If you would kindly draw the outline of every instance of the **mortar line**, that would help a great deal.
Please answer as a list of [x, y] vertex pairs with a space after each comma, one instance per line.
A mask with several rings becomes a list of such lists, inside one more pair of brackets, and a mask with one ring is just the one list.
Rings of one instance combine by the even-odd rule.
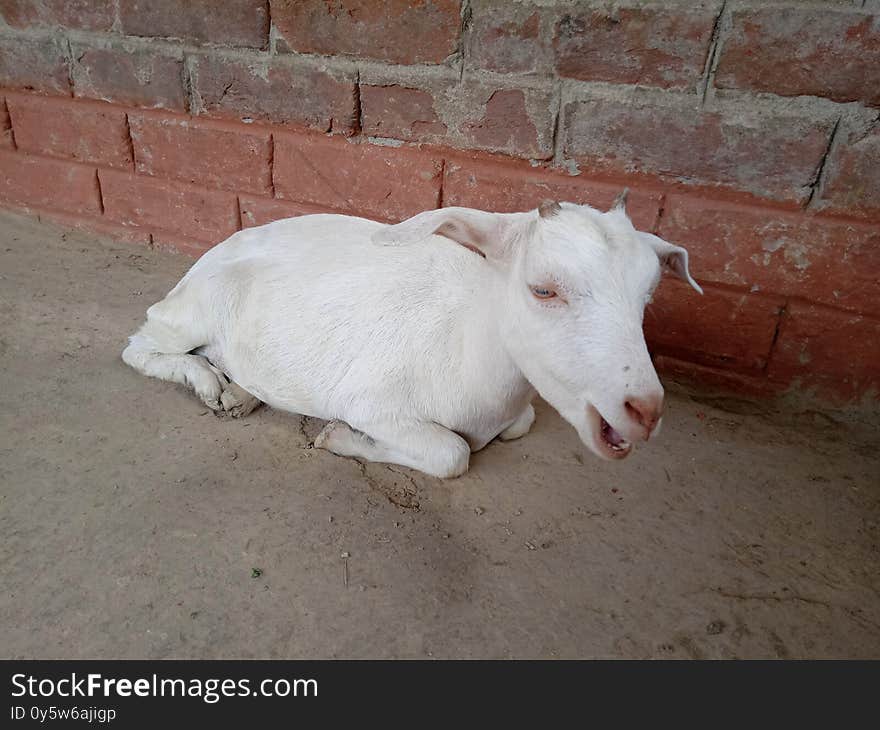
[[461, 21], [459, 31], [459, 43], [458, 47], [459, 65], [459, 83], [462, 83], [465, 71], [465, 67], [467, 43], [469, 30], [472, 19], [472, 15], [471, 0], [464, 0], [461, 7]]
[[761, 372], [765, 374], [768, 372], [773, 356], [775, 352], [781, 329], [789, 305], [789, 301], [787, 298], [783, 303], [779, 310], [777, 320], [774, 331], [768, 351], [764, 366]]
[[440, 183], [436, 208], [443, 208], [444, 204], [445, 178], [446, 160], [445, 157], [441, 160], [440, 179]]
[[704, 108], [711, 83], [714, 78], [714, 67], [716, 67], [721, 44], [720, 38], [721, 34], [721, 23], [727, 7], [727, 0], [723, 0], [718, 15], [715, 20], [710, 38], [709, 50], [707, 56], [707, 63], [701, 84], [700, 95], [700, 108]]
[[651, 230], [656, 234], [659, 234], [660, 226], [665, 210], [667, 199], [667, 193], [662, 193], [658, 207], [658, 211], [653, 225]]
[[557, 92], [557, 96], [554, 114], [551, 139], [551, 146], [552, 154], [551, 163], [555, 166], [559, 165], [561, 161], [561, 142], [559, 133], [560, 129], [562, 113], [562, 83], [555, 79], [554, 83]]
[[355, 120], [354, 118], [355, 128], [353, 131], [355, 135], [361, 134], [363, 129], [361, 91], [360, 74], [360, 70], [358, 69], [355, 76], [354, 98], [355, 112]]
[[827, 160], [835, 143], [842, 120], [842, 116], [837, 119], [829, 137], [829, 140], [825, 150], [818, 164], [814, 179], [809, 183], [810, 193], [803, 207], [808, 208], [811, 204], [818, 190], [821, 188], [824, 181], [823, 178]]
[[271, 10], [271, 4], [270, 0], [265, 0], [265, 10], [267, 18], [267, 28], [266, 51], [270, 55], [274, 55], [273, 40], [273, 24]]
[[14, 152], [19, 150], [15, 135], [15, 127], [12, 116], [11, 112], [10, 112], [7, 99], [4, 96], [4, 107], [6, 114], [9, 119], [9, 130], [13, 148]]
[[68, 76], [68, 88], [70, 97], [74, 97], [74, 61], [71, 43], [69, 37], [65, 35], [64, 40], [66, 52], [66, 57]]
[[271, 132], [270, 137], [269, 162], [270, 186], [272, 198], [276, 199], [276, 193], [274, 177], [275, 145], [275, 134]]
[[129, 116], [129, 112], [125, 112], [125, 129], [130, 153], [132, 161], [132, 172], [136, 172], [137, 168], [135, 147], [134, 147]]
[[195, 107], [193, 95], [192, 66], [192, 58], [189, 53], [184, 52], [183, 57], [182, 71], [183, 77], [183, 83], [186, 101], [186, 111], [191, 116], [195, 116]]
[[97, 184], [99, 199], [100, 210], [102, 217], [105, 213], [105, 207], [103, 199], [103, 191], [99, 171], [97, 168], [95, 171], [95, 176]]

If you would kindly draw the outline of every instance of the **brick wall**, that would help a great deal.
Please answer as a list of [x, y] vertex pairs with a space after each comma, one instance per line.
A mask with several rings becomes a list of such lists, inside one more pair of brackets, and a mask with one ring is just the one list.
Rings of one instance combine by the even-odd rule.
[[645, 319], [649, 340], [661, 370], [760, 395], [794, 389], [841, 403], [878, 403], [880, 372], [880, 0], [722, 1], [286, 0], [195, 0], [0, 0], [0, 204], [134, 241], [198, 254], [238, 229], [290, 215], [334, 210], [393, 221], [439, 205], [462, 205], [500, 211], [526, 209], [549, 197], [606, 207], [624, 184], [631, 188], [631, 213], [637, 225], [688, 247], [706, 296], [698, 299], [672, 280], [665, 283]]

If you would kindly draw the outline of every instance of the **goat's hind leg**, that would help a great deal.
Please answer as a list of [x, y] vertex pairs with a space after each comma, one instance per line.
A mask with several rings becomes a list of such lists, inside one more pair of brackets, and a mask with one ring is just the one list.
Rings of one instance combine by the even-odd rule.
[[205, 357], [183, 353], [167, 353], [159, 351], [154, 343], [138, 335], [131, 337], [130, 343], [123, 352], [122, 359], [129, 365], [145, 375], [168, 381], [182, 384], [192, 389], [201, 400], [212, 410], [220, 410], [222, 406], [220, 400], [225, 384], [225, 378], [211, 367]]
[[203, 342], [189, 342], [187, 336], [178, 328], [172, 328], [161, 322], [151, 319], [148, 312], [148, 320], [135, 335], [130, 338], [129, 344], [122, 353], [122, 358], [125, 363], [145, 375], [172, 382], [179, 383], [191, 388], [210, 409], [217, 411], [222, 409], [221, 397], [229, 382], [222, 372], [212, 366], [206, 358], [189, 353]]

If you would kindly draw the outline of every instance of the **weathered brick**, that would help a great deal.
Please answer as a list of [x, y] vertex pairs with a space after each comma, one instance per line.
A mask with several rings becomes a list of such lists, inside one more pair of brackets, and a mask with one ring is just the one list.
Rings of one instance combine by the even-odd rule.
[[75, 96], [91, 98], [148, 108], [157, 107], [184, 112], [186, 105], [186, 98], [183, 81], [183, 57], [158, 53], [150, 50], [126, 45], [99, 47], [90, 47], [73, 44], [74, 61], [73, 74]]
[[322, 0], [271, 0], [271, 14], [273, 22], [279, 33], [278, 46], [280, 50], [327, 55], [344, 55], [371, 58], [398, 64], [439, 63], [456, 51], [461, 23], [461, 0]]
[[18, 149], [24, 151], [114, 167], [130, 168], [133, 162], [130, 143], [124, 110], [101, 103], [31, 95], [11, 94], [7, 99]]
[[780, 95], [815, 95], [842, 101], [862, 100], [871, 104], [880, 104], [880, 15], [866, 11], [826, 8], [819, 5], [800, 7], [753, 7], [738, 9], [732, 13], [732, 31], [723, 45], [714, 83], [721, 88], [740, 88], [771, 92]]
[[788, 305], [782, 320], [778, 339], [769, 363], [768, 375], [772, 380], [789, 385], [801, 391], [811, 391], [817, 396], [844, 402], [871, 399], [876, 403], [880, 389], [880, 320], [854, 313], [843, 312], [818, 305], [794, 302]]
[[347, 72], [333, 72], [310, 60], [257, 56], [247, 61], [234, 57], [212, 54], [193, 57], [194, 87], [199, 100], [199, 112], [213, 116], [266, 120], [277, 123], [307, 126], [315, 129], [349, 134], [356, 130], [357, 118], [355, 76]]
[[61, 212], [54, 210], [39, 209], [39, 218], [41, 222], [49, 221], [57, 225], [84, 231], [105, 238], [111, 238], [121, 242], [148, 245], [152, 242], [148, 229], [120, 225], [107, 221], [101, 216]]
[[876, 221], [880, 220], [880, 123], [860, 139], [852, 139], [837, 145], [827, 159], [825, 173], [825, 183], [818, 203], [819, 207], [856, 215], [861, 215]]
[[811, 186], [834, 125], [834, 119], [804, 117], [791, 112], [770, 112], [759, 105], [743, 106], [732, 101], [720, 102], [716, 108], [699, 111], [696, 102], [666, 94], [649, 94], [636, 89], [626, 101], [612, 97], [596, 95], [567, 103], [565, 110], [565, 153], [592, 169], [617, 172], [635, 171], [715, 185], [739, 188], [755, 194], [790, 201], [803, 202], [809, 197]]
[[363, 132], [369, 135], [419, 142], [447, 144], [458, 147], [480, 149], [528, 158], [548, 159], [553, 153], [553, 90], [541, 86], [518, 84], [517, 88], [508, 88], [488, 80], [466, 77], [462, 82], [448, 74], [439, 74], [430, 78], [423, 77], [395, 78], [381, 81], [361, 74], [361, 115]]
[[661, 282], [645, 312], [644, 327], [650, 349], [655, 352], [709, 366], [745, 370], [760, 370], [765, 366], [770, 352], [784, 299], [738, 291], [734, 292], [708, 286], [704, 287], [705, 294], [701, 296], [681, 281], [668, 276]]
[[562, 77], [674, 88], [696, 87], [705, 66], [713, 30], [721, 5], [718, 0], [706, 0], [684, 4], [645, 5], [638, 3], [618, 3], [563, 10], [555, 28], [554, 42], [557, 71]]
[[330, 207], [338, 211], [389, 220], [400, 220], [425, 210], [434, 208], [438, 205], [442, 161], [426, 152], [414, 149], [351, 143], [342, 138], [311, 135], [275, 134], [274, 177], [276, 197]]
[[115, 0], [0, 0], [0, 13], [10, 26], [18, 28], [32, 28], [50, 26], [59, 26], [67, 28], [105, 32], [110, 30], [116, 17]]
[[311, 205], [270, 198], [247, 195], [239, 195], [239, 205], [241, 216], [242, 226], [246, 228], [263, 225], [277, 220], [311, 214], [333, 212], [332, 210], [321, 206]]
[[35, 207], [77, 213], [101, 214], [101, 205], [97, 178], [94, 168], [70, 162], [30, 156], [17, 152], [0, 150], [0, 199], [5, 203], [25, 208]]
[[109, 220], [126, 226], [130, 225], [162, 230], [181, 236], [209, 243], [219, 243], [238, 229], [238, 209], [236, 197], [232, 193], [210, 190], [187, 184], [114, 171], [101, 170], [100, 175], [105, 217]]
[[552, 49], [542, 33], [543, 17], [546, 13], [542, 8], [529, 4], [511, 3], [506, 0], [472, 0], [470, 29], [467, 41], [467, 63], [469, 67], [481, 68], [504, 73], [545, 73], [552, 69]]
[[771, 397], [780, 391], [779, 386], [767, 380], [763, 372], [753, 372], [749, 374], [707, 366], [663, 355], [656, 355], [653, 359], [655, 367], [664, 385], [671, 381], [699, 386], [701, 393], [714, 393], [726, 395], [731, 394], [753, 398], [762, 397]]
[[151, 234], [151, 247], [161, 251], [182, 254], [194, 258], [198, 258], [211, 248], [222, 241], [192, 238], [175, 233], [155, 229]]
[[215, 0], [119, 0], [119, 13], [122, 32], [128, 35], [177, 38], [197, 42], [257, 48], [268, 47], [269, 23], [267, 0], [225, 0], [220, 8]]
[[473, 147], [488, 150], [509, 152], [516, 155], [534, 158], [548, 158], [552, 153], [550, 146], [550, 124], [546, 125], [542, 128], [544, 140], [539, 139], [539, 130], [528, 112], [525, 92], [520, 89], [497, 89], [485, 100], [483, 116], [459, 126], [459, 130]]
[[819, 216], [730, 204], [694, 196], [672, 194], [666, 199], [658, 235], [689, 249], [691, 271], [698, 278], [773, 293], [799, 296], [839, 307], [880, 314], [880, 227]]
[[[585, 204], [604, 210], [608, 209], [624, 185], [592, 180], [583, 175], [571, 176], [559, 171], [536, 168], [527, 163], [480, 158], [468, 159], [462, 156], [446, 159], [443, 193], [444, 205], [469, 207], [496, 212], [510, 212], [531, 210], [547, 199]], [[642, 191], [635, 188], [630, 191], [627, 210], [635, 226], [642, 230], [651, 230], [657, 218], [662, 196], [659, 192]]]
[[394, 138], [415, 141], [426, 139], [441, 139], [447, 134], [448, 128], [440, 119], [438, 115], [433, 94], [429, 91], [391, 84], [381, 86], [364, 85], [360, 86], [361, 102], [364, 119], [364, 133], [374, 136]]
[[268, 130], [221, 122], [148, 112], [144, 113], [131, 112], [129, 118], [137, 171], [159, 177], [172, 178], [207, 186], [233, 190], [263, 193], [271, 190], [271, 136]]
[[64, 46], [61, 41], [50, 37], [40, 38], [29, 38], [14, 36], [0, 37], [0, 86], [8, 88], [32, 90], [44, 93], [70, 95], [69, 70]]
[[12, 129], [11, 122], [6, 101], [4, 98], [0, 103], [0, 148], [14, 148], [14, 139]]

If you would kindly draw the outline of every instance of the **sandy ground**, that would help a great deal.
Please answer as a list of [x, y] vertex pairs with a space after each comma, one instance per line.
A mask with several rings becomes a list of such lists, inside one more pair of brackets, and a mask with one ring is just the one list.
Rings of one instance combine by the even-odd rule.
[[880, 657], [880, 462], [877, 421], [696, 395], [673, 387], [661, 439], [621, 464], [606, 464], [589, 455], [571, 428], [543, 403], [532, 433], [517, 442], [493, 444], [473, 458], [469, 474], [445, 483], [399, 467], [355, 462], [307, 447], [322, 423], [262, 408], [244, 421], [219, 420], [181, 387], [143, 377], [123, 365], [118, 355], [150, 304], [163, 297], [192, 262], [185, 258], [94, 238], [5, 213], [0, 216], [0, 360], [3, 378], [0, 418], [0, 657], [266, 657]]

